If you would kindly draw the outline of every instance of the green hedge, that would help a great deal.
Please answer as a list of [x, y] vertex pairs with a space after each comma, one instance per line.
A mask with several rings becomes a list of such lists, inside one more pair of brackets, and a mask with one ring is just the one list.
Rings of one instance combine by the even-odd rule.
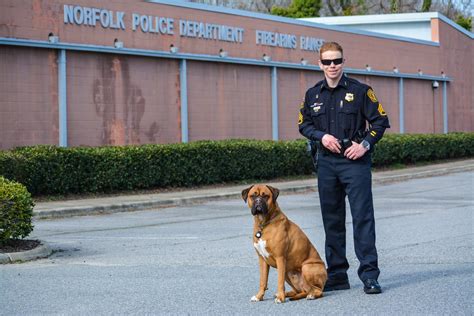
[[236, 140], [226, 141], [203, 141], [186, 144], [154, 145], [88, 148], [84, 147], [70, 148], [61, 148], [54, 146], [40, 146], [19, 148], [11, 151], [0, 152], [0, 175], [24, 183], [33, 195], [78, 193], [87, 192], [108, 192], [122, 190], [193, 186], [250, 179], [267, 179], [283, 176], [311, 173], [311, 165], [304, 148], [305, 144], [304, 140], [287, 142]]
[[[185, 144], [153, 145], [91, 148], [87, 147], [63, 148], [48, 146], [23, 147], [8, 151], [0, 151], [0, 174], [10, 179], [23, 183], [33, 195], [42, 195], [93, 192], [107, 192], [124, 190], [172, 187], [183, 187], [246, 180], [270, 179], [278, 177], [312, 174], [312, 163], [307, 152], [306, 140], [291, 141], [267, 141], [245, 140], [202, 141]], [[454, 133], [443, 135], [387, 135], [377, 144], [373, 159], [375, 167], [396, 163], [409, 163], [452, 158], [471, 157], [474, 153], [474, 133]]]
[[390, 134], [383, 137], [376, 146], [373, 156], [373, 166], [385, 166], [397, 163], [407, 164], [425, 161], [470, 157], [474, 156], [474, 133], [451, 133], [447, 134]]
[[15, 239], [27, 237], [33, 229], [32, 220], [33, 210], [34, 204], [30, 194], [22, 184], [12, 181], [7, 180], [0, 176], [0, 244], [4, 243], [11, 239]]

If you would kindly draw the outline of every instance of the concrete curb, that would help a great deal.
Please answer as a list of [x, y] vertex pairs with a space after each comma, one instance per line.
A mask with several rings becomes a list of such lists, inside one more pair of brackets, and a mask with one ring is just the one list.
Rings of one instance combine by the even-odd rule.
[[474, 170], [474, 164], [469, 164], [469, 165], [453, 167], [444, 168], [432, 170], [422, 171], [411, 173], [380, 177], [374, 176], [373, 183], [380, 184], [385, 184], [393, 182], [397, 182], [409, 180], [414, 179], [429, 177], [446, 175], [448, 174], [461, 172], [472, 171]]
[[[34, 219], [50, 219], [76, 216], [99, 215], [111, 214], [115, 213], [141, 211], [159, 208], [165, 208], [169, 207], [190, 205], [212, 201], [222, 200], [234, 198], [241, 198], [241, 190], [223, 194], [212, 194], [200, 196], [189, 196], [180, 198], [152, 200], [145, 202], [138, 202], [104, 205], [96, 206], [76, 207], [58, 208], [51, 210], [43, 210], [34, 212]], [[303, 186], [281, 189], [280, 192], [295, 193], [305, 192], [316, 189], [317, 185], [309, 185], [307, 186]]]
[[42, 243], [37, 247], [28, 251], [9, 253], [0, 253], [0, 264], [5, 264], [30, 261], [41, 258], [45, 258], [52, 254], [52, 250], [48, 244], [43, 241], [39, 241]]
[[[209, 192], [194, 196], [189, 192], [180, 197], [168, 198], [159, 197], [148, 199], [144, 201], [109, 203], [98, 202], [97, 205], [87, 206], [56, 207], [52, 209], [38, 210], [34, 211], [34, 215], [35, 219], [47, 219], [78, 216], [107, 214], [148, 210], [158, 208], [188, 205], [232, 198], [241, 198], [241, 189], [236, 188], [228, 188], [226, 192], [217, 193]], [[373, 184], [386, 184], [420, 178], [445, 175], [451, 173], [470, 171], [474, 170], [474, 163], [468, 163], [464, 165], [439, 168], [435, 168], [430, 170], [419, 170], [401, 169], [400, 171], [378, 172], [373, 172]], [[292, 183], [294, 184], [275, 183], [282, 193], [302, 193], [317, 190], [316, 179], [309, 181], [302, 181], [304, 184]]]
[[75, 207], [59, 208], [51, 210], [45, 210], [34, 212], [34, 218], [37, 219], [60, 218], [72, 216], [96, 215], [147, 210], [155, 208], [163, 208], [177, 206], [189, 205], [197, 203], [201, 203], [207, 201], [240, 197], [241, 195], [240, 191], [234, 193], [209, 195], [203, 196], [189, 196], [185, 198], [161, 199], [151, 200], [144, 202], [134, 202], [82, 207]]

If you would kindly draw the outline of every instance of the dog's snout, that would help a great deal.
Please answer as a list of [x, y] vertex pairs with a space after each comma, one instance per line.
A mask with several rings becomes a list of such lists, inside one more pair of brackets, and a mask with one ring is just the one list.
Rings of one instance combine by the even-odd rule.
[[265, 214], [267, 213], [267, 209], [266, 200], [263, 196], [255, 195], [253, 198], [253, 203], [252, 212], [254, 215], [257, 214]]

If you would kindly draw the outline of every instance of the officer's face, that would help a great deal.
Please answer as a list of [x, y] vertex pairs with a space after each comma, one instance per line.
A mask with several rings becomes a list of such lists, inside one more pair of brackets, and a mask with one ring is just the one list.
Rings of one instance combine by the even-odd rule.
[[326, 51], [321, 54], [321, 59], [320, 61], [319, 59], [319, 64], [320, 68], [324, 71], [325, 77], [334, 81], [339, 79], [342, 75], [342, 71], [344, 63], [344, 59], [343, 61], [342, 63], [337, 65], [333, 62], [332, 61], [330, 65], [324, 65], [321, 61], [321, 60], [325, 61], [328, 61], [342, 58], [342, 54], [338, 51], [334, 51], [330, 50], [331, 51]]

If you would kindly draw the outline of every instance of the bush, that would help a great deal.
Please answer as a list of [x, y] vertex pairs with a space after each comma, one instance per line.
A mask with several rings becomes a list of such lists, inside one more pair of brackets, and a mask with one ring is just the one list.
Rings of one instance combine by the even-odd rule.
[[[0, 175], [24, 184], [32, 195], [45, 195], [79, 193], [97, 193], [127, 190], [178, 187], [186, 187], [246, 180], [251, 181], [289, 176], [308, 175], [313, 172], [312, 162], [308, 154], [306, 140], [300, 139], [291, 141], [237, 140], [211, 141], [201, 141], [184, 144], [150, 145], [113, 147], [87, 147], [61, 148], [54, 146], [39, 146], [18, 148], [10, 151], [0, 151]], [[449, 133], [451, 134], [385, 135], [375, 147], [373, 158], [373, 166], [386, 166], [396, 163], [403, 164], [443, 159], [469, 157], [474, 156], [474, 133]]]
[[34, 204], [30, 194], [22, 184], [0, 177], [0, 244], [12, 239], [24, 238], [28, 236], [33, 229], [32, 220], [33, 210]]
[[6, 178], [20, 182], [26, 186], [33, 196], [58, 194], [108, 192], [127, 190], [172, 187], [185, 187], [245, 180], [267, 179], [284, 176], [312, 174], [311, 160], [306, 154], [306, 140], [285, 141], [226, 140], [224, 141], [201, 141], [184, 144], [125, 146], [60, 148], [55, 146], [40, 146], [16, 148], [10, 151], [0, 151], [0, 174]]
[[373, 166], [387, 166], [394, 163], [409, 164], [418, 162], [457, 158], [470, 157], [474, 156], [474, 133], [451, 133], [447, 134], [390, 134], [383, 137], [375, 147], [375, 151], [373, 155]]

